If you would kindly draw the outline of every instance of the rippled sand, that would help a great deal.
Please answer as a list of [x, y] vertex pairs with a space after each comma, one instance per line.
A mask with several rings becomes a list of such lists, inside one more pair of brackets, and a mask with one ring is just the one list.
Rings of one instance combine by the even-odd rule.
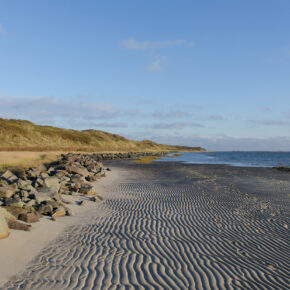
[[238, 168], [223, 166], [187, 165], [171, 163], [157, 163], [145, 165], [128, 162], [117, 162], [109, 164], [114, 172], [123, 177], [105, 188], [106, 201], [101, 205], [104, 215], [96, 218], [91, 212], [86, 221], [69, 227], [52, 243], [41, 251], [24, 271], [5, 284], [1, 289], [139, 289], [289, 289], [290, 260], [289, 243], [289, 203], [290, 175], [274, 171], [270, 169]]

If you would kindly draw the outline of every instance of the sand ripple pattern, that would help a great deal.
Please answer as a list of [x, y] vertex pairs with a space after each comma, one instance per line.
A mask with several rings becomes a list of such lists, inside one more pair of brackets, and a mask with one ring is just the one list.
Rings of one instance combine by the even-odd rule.
[[275, 226], [258, 215], [248, 214], [245, 208], [240, 208], [239, 204], [245, 204], [245, 197], [237, 195], [229, 196], [223, 191], [212, 193], [205, 189], [202, 184], [169, 184], [155, 183], [149, 180], [143, 183], [123, 183], [109, 190], [120, 198], [109, 198], [102, 206], [109, 212], [105, 217], [92, 219], [89, 224], [77, 225], [68, 229], [55, 243], [43, 250], [27, 270], [5, 285], [2, 289], [170, 289], [289, 289], [289, 246], [287, 242], [287, 230], [280, 225]]

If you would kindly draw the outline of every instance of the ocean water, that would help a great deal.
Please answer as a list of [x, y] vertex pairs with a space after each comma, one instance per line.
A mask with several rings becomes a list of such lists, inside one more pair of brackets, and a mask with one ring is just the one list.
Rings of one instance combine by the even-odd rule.
[[241, 152], [236, 151], [232, 152], [191, 152], [181, 153], [180, 152], [181, 156], [172, 158], [164, 157], [158, 161], [175, 161], [196, 164], [225, 164], [235, 166], [242, 166], [261, 167], [286, 166], [290, 166], [290, 152]]

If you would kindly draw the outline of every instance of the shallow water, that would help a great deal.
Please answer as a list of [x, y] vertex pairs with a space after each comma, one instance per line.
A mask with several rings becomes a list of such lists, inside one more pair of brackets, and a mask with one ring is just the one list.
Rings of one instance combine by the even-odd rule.
[[189, 152], [181, 153], [181, 156], [172, 158], [165, 157], [158, 161], [176, 161], [195, 164], [225, 164], [235, 166], [246, 166], [261, 167], [286, 166], [290, 166], [290, 152], [241, 152], [236, 151], [232, 152]]

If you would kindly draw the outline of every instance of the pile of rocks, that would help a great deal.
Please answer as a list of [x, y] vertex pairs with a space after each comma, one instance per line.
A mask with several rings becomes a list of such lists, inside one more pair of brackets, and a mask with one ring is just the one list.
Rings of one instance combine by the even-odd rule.
[[110, 160], [127, 159], [131, 159], [143, 157], [148, 156], [153, 156], [160, 157], [164, 156], [170, 152], [160, 151], [162, 152], [138, 152], [118, 153], [97, 153], [89, 155], [92, 158], [97, 161]]
[[47, 166], [41, 165], [36, 168], [30, 168], [29, 170], [15, 173], [15, 174], [8, 170], [0, 176], [0, 239], [8, 236], [9, 232], [9, 228], [30, 231], [30, 223], [37, 222], [42, 215], [50, 216], [54, 220], [58, 217], [72, 214], [67, 206], [68, 202], [63, 198], [62, 194], [71, 195], [81, 195], [92, 196], [91, 201], [102, 201], [102, 197], [96, 195], [96, 192], [91, 183], [104, 176], [106, 170], [101, 163], [93, 159], [91, 155], [71, 154], [64, 154], [59, 161]]

